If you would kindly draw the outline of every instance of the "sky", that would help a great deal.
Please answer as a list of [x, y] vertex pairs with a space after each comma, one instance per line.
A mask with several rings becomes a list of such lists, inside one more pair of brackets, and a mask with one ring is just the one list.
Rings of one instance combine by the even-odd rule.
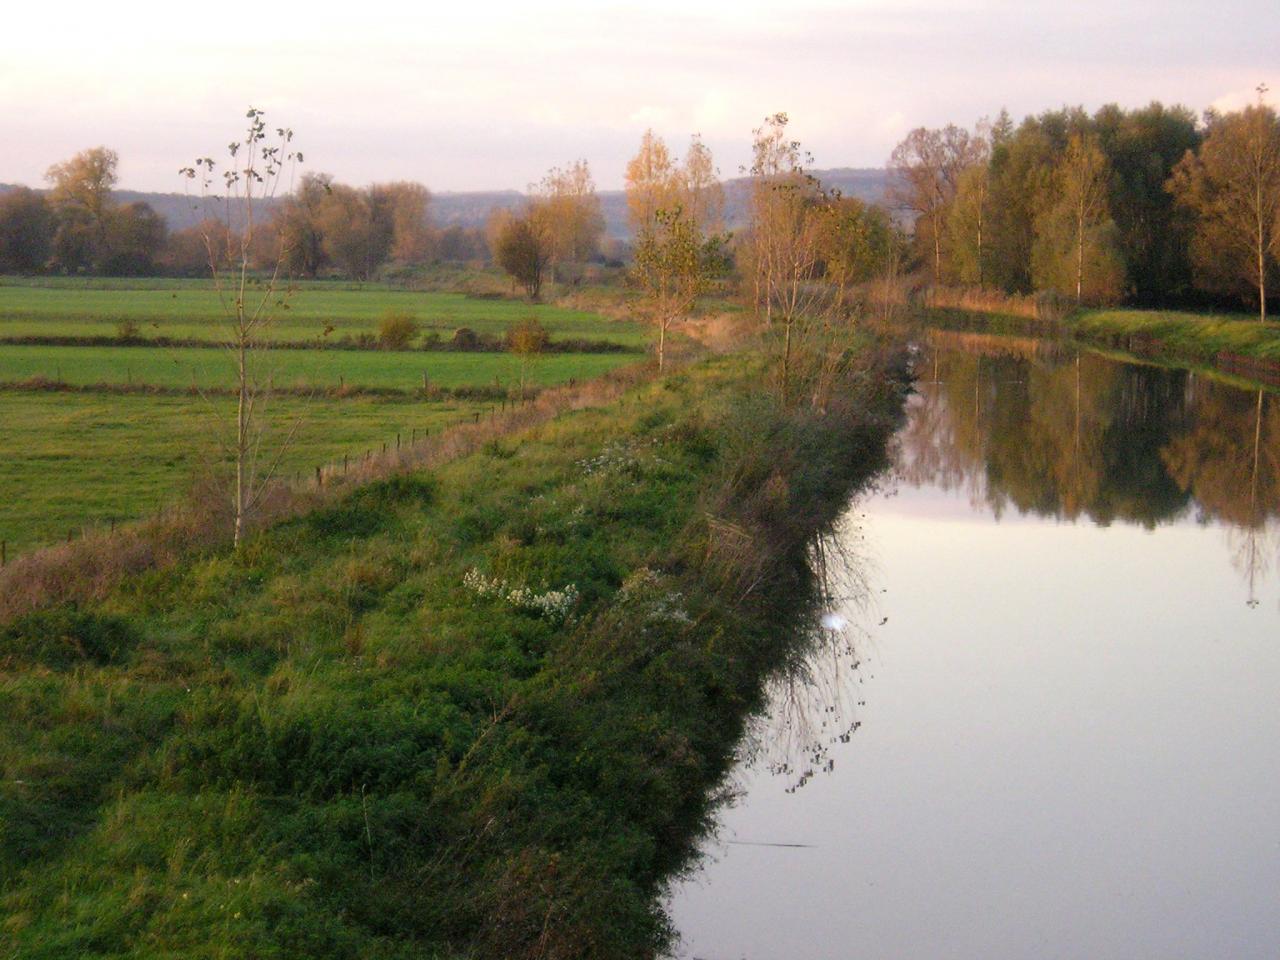
[[1260, 81], [1280, 92], [1280, 20], [1273, 0], [1071, 0], [851, 0], [823, 3], [659, 1], [637, 4], [551, 0], [540, 2], [327, 2], [238, 5], [64, 0], [52, 8], [26, 2], [5, 11], [0, 30], [0, 181], [39, 186], [49, 165], [100, 143], [119, 152], [120, 188], [181, 192], [177, 169], [237, 138], [248, 105], [264, 109], [271, 124], [290, 126], [309, 169], [355, 184], [410, 178], [439, 191], [525, 188], [551, 167], [585, 157], [601, 189], [621, 188], [626, 162], [649, 126], [680, 153], [695, 132], [713, 149], [722, 176], [735, 176], [747, 160], [752, 130], [770, 113], [788, 112], [792, 131], [821, 167], [882, 166], [893, 147], [912, 127], [973, 123], [1006, 107], [1015, 118], [1068, 104], [1138, 106], [1151, 101], [1230, 109], [1250, 102]]

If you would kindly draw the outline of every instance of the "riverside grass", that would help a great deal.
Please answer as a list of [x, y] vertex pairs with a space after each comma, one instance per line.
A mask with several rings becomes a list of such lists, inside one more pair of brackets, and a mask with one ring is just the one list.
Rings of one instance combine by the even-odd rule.
[[[666, 880], [686, 861], [765, 675], [796, 651], [796, 636], [779, 625], [801, 621], [815, 584], [805, 558], [808, 538], [835, 516], [852, 487], [879, 464], [899, 395], [870, 363], [851, 373], [827, 411], [784, 410], [756, 389], [766, 369], [758, 356], [714, 358], [631, 392], [607, 407], [571, 413], [433, 470], [387, 478], [253, 538], [239, 554], [220, 551], [127, 581], [99, 604], [41, 610], [0, 629], [0, 904], [7, 957], [632, 957], [652, 954], [669, 936], [658, 902]], [[573, 606], [514, 603], [511, 596], [574, 597]]]

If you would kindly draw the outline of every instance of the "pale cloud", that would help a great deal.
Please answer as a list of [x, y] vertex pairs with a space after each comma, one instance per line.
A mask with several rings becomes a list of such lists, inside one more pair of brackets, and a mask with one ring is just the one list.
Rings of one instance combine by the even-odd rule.
[[179, 189], [176, 167], [230, 139], [251, 102], [296, 129], [312, 166], [354, 183], [408, 176], [440, 189], [523, 187], [552, 165], [586, 156], [601, 186], [620, 186], [625, 163], [646, 127], [652, 127], [678, 149], [701, 131], [727, 175], [748, 159], [750, 131], [768, 114], [783, 110], [819, 166], [877, 166], [912, 126], [973, 122], [1006, 106], [1015, 117], [1067, 104], [1183, 102], [1195, 109], [1249, 102], [1258, 79], [1273, 77], [1280, 30], [1270, 0], [1168, 1], [1158, 7], [1093, 0], [1072, 3], [1001, 0], [863, 0], [808, 2], [662, 0], [642, 5], [563, 0], [406, 5], [378, 0], [263, 5], [248, 25], [210, 9], [144, 2], [101, 5], [65, 0], [53, 15], [30, 3], [7, 12], [0, 44], [0, 181], [38, 182], [45, 167], [83, 147], [104, 143], [119, 150], [124, 184], [147, 189]]

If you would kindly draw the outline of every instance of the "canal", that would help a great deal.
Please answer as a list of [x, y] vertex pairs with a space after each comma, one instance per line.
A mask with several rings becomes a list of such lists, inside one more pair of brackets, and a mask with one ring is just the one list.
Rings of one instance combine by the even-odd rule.
[[1047, 343], [937, 334], [916, 353], [917, 386], [894, 444], [893, 467], [855, 500], [820, 552], [835, 599], [803, 672], [773, 680], [769, 711], [753, 725], [730, 785], [735, 794], [694, 871], [674, 888], [668, 906], [681, 940], [676, 956], [706, 960], [1101, 958], [1267, 958], [1280, 951], [1280, 397], [1191, 373], [1071, 352]]

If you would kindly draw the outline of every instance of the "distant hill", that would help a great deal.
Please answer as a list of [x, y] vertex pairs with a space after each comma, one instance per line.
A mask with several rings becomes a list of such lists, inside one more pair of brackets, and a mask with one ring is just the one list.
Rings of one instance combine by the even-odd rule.
[[[432, 193], [431, 216], [438, 226], [482, 227], [494, 207], [514, 209], [524, 201], [525, 195], [515, 190]], [[889, 179], [888, 171], [877, 168], [834, 168], [811, 171], [826, 187], [871, 203], [885, 200]], [[188, 197], [179, 193], [156, 193], [122, 190], [114, 192], [121, 203], [146, 202], [165, 219], [172, 231], [195, 225], [201, 218], [201, 209]], [[607, 236], [624, 241], [632, 235], [627, 216], [625, 192], [619, 190], [599, 191]], [[740, 229], [745, 222], [746, 177], [726, 181], [726, 220], [728, 229]], [[0, 193], [13, 189], [14, 185], [0, 184]]]

